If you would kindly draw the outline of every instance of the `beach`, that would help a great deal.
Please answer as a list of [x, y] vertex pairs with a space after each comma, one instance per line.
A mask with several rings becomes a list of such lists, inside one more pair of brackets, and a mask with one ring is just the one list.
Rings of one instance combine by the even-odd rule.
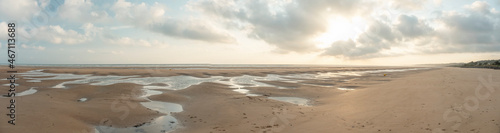
[[[203, 69], [169, 68], [156, 69], [146, 68], [118, 68], [32, 67], [20, 67], [17, 82], [16, 92], [24, 95], [15, 97], [16, 103], [16, 125], [10, 125], [8, 116], [0, 116], [0, 133], [34, 132], [75, 132], [79, 133], [108, 132], [149, 132], [198, 133], [267, 132], [299, 133], [308, 132], [475, 132], [500, 132], [500, 71], [491, 69], [443, 67], [435, 68], [401, 67], [257, 67]], [[10, 98], [2, 97], [0, 101], [1, 113], [7, 112]], [[3, 86], [0, 94], [7, 94], [8, 86]], [[8, 84], [8, 80], [0, 80], [2, 85]], [[8, 73], [1, 73], [2, 77], [9, 78]], [[8, 71], [5, 66], [1, 71]]]

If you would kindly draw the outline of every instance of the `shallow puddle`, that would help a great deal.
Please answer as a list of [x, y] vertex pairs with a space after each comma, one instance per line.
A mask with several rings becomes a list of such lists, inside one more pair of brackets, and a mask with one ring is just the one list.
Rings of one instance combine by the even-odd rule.
[[[332, 80], [332, 78], [353, 78], [357, 76], [361, 76], [365, 74], [387, 72], [397, 72], [413, 70], [419, 69], [387, 69], [383, 70], [357, 71], [343, 71], [322, 73], [294, 74], [283, 75], [269, 74], [265, 76], [257, 76], [245, 75], [233, 77], [212, 76], [208, 78], [201, 78], [183, 75], [166, 77], [151, 77], [129, 76], [116, 76], [112, 75], [104, 76], [65, 74], [61, 74], [45, 73], [40, 70], [29, 71], [21, 74], [28, 82], [43, 82], [43, 80], [72, 80], [66, 81], [55, 86], [52, 88], [62, 88], [67, 89], [67, 84], [87, 84], [101, 86], [110, 85], [120, 83], [132, 83], [142, 85], [144, 93], [141, 97], [150, 101], [140, 103], [145, 107], [166, 114], [146, 123], [140, 124], [133, 127], [119, 128], [104, 126], [96, 126], [96, 132], [105, 133], [146, 133], [169, 132], [175, 130], [178, 126], [178, 120], [171, 116], [171, 112], [179, 112], [183, 111], [182, 106], [179, 104], [149, 100], [147, 97], [154, 95], [158, 95], [164, 92], [151, 89], [161, 89], [176, 90], [185, 89], [191, 86], [200, 84], [206, 82], [213, 82], [228, 85], [237, 92], [251, 96], [263, 96], [258, 94], [250, 94], [248, 89], [244, 89], [244, 87], [267, 87], [284, 88], [280, 86], [267, 84], [259, 81], [274, 81], [303, 84], [312, 84], [310, 83], [301, 83], [306, 80]], [[270, 99], [294, 104], [302, 106], [310, 106], [310, 100], [304, 98], [294, 97], [267, 97]], [[23, 96], [33, 94], [37, 92], [33, 87], [28, 90], [17, 94]], [[344, 87], [340, 87], [339, 90], [353, 90], [352, 88]], [[88, 100], [87, 98], [80, 98], [78, 102], [84, 102]], [[321, 84], [314, 84], [318, 86], [326, 86]]]
[[269, 97], [267, 98], [279, 101], [286, 102], [302, 106], [309, 106], [309, 104], [310, 104], [308, 99], [295, 97]]
[[84, 102], [88, 100], [87, 98], [80, 98], [80, 99], [76, 101], [80, 102]]
[[[16, 97], [30, 95], [35, 93], [39, 90], [34, 89], [37, 87], [32, 87], [29, 89], [15, 94]], [[2, 95], [2, 97], [7, 97], [6, 93], [5, 95]]]
[[248, 93], [249, 91], [250, 90], [246, 89], [239, 88], [237, 89], [232, 90], [246, 95], [247, 96], [261, 96], [263, 95], [256, 94]]
[[153, 95], [158, 95], [163, 93], [161, 91], [153, 90], [145, 89], [143, 90], [145, 94], [142, 95], [141, 98], [146, 98]]
[[342, 87], [340, 87], [336, 89], [343, 90], [354, 90], [356, 89]]
[[178, 122], [175, 118], [171, 116], [171, 112], [182, 112], [183, 110], [181, 105], [167, 102], [152, 101], [150, 102], [142, 102], [141, 104], [146, 107], [153, 110], [163, 113], [168, 114], [154, 119], [153, 121], [137, 125], [133, 127], [122, 128], [118, 128], [106, 126], [98, 126], [94, 129], [100, 133], [163, 133], [172, 131], [177, 128], [179, 123]]
[[[358, 71], [345, 71], [309, 74], [293, 74], [283, 75], [269, 74], [263, 77], [246, 75], [232, 77], [212, 76], [208, 78], [200, 78], [189, 76], [179, 75], [181, 76], [161, 77], [149, 77], [127, 76], [115, 76], [111, 75], [105, 76], [80, 75], [70, 74], [59, 74], [45, 73], [40, 70], [29, 71], [21, 74], [30, 82], [40, 82], [43, 80], [61, 80], [76, 79], [74, 80], [64, 82], [53, 87], [54, 88], [67, 88], [65, 84], [79, 84], [102, 85], [100, 86], [122, 83], [131, 83], [143, 85], [145, 89], [161, 89], [178, 90], [187, 88], [193, 85], [197, 85], [206, 82], [214, 82], [228, 85], [232, 88], [245, 87], [271, 87], [284, 88], [280, 86], [263, 83], [258, 81], [277, 81], [293, 83], [298, 83], [307, 79], [326, 79], [343, 77], [362, 76], [362, 74], [388, 72], [399, 72], [413, 70], [418, 70], [423, 68], [413, 68], [411, 69], [386, 69], [380, 70]], [[5, 87], [11, 84], [4, 84]], [[162, 85], [156, 85], [158, 84], [164, 84]]]
[[243, 94], [247, 94], [249, 91], [248, 89], [243, 89], [240, 88], [232, 90]]

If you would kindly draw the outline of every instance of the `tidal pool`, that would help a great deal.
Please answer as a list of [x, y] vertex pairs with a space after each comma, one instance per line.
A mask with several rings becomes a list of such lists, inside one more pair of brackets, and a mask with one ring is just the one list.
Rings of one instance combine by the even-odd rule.
[[267, 98], [279, 101], [286, 102], [302, 106], [309, 106], [309, 104], [310, 104], [308, 99], [295, 97], [269, 97]]

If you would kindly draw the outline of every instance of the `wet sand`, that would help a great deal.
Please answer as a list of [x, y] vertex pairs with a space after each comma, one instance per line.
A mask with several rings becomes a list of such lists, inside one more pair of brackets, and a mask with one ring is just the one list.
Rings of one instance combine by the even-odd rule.
[[[262, 96], [249, 96], [235, 91], [226, 84], [206, 82], [180, 90], [155, 89], [163, 94], [147, 97], [152, 100], [181, 104], [184, 111], [171, 114], [178, 120], [179, 126], [173, 132], [179, 133], [190, 132], [287, 132], [408, 132], [500, 132], [500, 80], [500, 71], [488, 69], [443, 68], [390, 73], [386, 76], [380, 73], [370, 74], [347, 79], [339, 78], [316, 80], [304, 80], [299, 83], [275, 81], [261, 81], [284, 88], [268, 87], [245, 87], [250, 93]], [[95, 132], [95, 126], [128, 127], [139, 126], [166, 114], [143, 107], [140, 103], [148, 100], [139, 97], [144, 93], [141, 89], [142, 85], [127, 83], [99, 86], [84, 84], [74, 84], [68, 89], [50, 88], [67, 80], [46, 80], [38, 83], [19, 78], [20, 86], [16, 88], [18, 93], [36, 86], [37, 92], [31, 95], [16, 97], [16, 126], [7, 125], [8, 116], [0, 117], [0, 132]], [[41, 68], [21, 68], [22, 71], [41, 69], [47, 69], [43, 72], [103, 75], [138, 75], [144, 77], [160, 77], [180, 75], [186, 75], [203, 78], [214, 76], [224, 76], [228, 77], [245, 75], [262, 76], [269, 74], [287, 74], [370, 70], [382, 68], [365, 67], [361, 68], [290, 68], [282, 69], [270, 68], [248, 69], [209, 69], [201, 70], [179, 69], [152, 69], [60, 68]], [[307, 107], [271, 99], [267, 97], [298, 97], [310, 100]], [[486, 83], [494, 90], [483, 89], [479, 91], [480, 97], [476, 97], [476, 88], [485, 83], [477, 77], [482, 77], [487, 80], [490, 74], [493, 83]], [[8, 107], [7, 98], [0, 98], [0, 107]], [[466, 103], [466, 97], [473, 100], [475, 96], [478, 104], [470, 100]], [[3, 87], [0, 93], [5, 94], [8, 87]], [[79, 102], [79, 98], [87, 98], [86, 102]], [[6, 84], [7, 80], [1, 80], [1, 84]], [[337, 88], [349, 88], [341, 91]], [[0, 76], [7, 77], [3, 72]], [[5, 108], [2, 112], [9, 111]]]

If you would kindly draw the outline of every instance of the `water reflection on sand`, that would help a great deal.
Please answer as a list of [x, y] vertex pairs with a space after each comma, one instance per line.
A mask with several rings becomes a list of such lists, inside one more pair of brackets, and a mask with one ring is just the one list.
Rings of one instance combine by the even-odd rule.
[[[141, 77], [137, 75], [127, 76], [120, 76], [112, 75], [102, 76], [86, 74], [73, 74], [47, 73], [42, 70], [35, 70], [26, 72], [20, 74], [29, 82], [42, 82], [45, 80], [68, 80], [52, 87], [52, 88], [71, 89], [68, 84], [86, 84], [98, 86], [103, 86], [121, 83], [133, 83], [143, 86], [143, 95], [139, 96], [149, 101], [141, 103], [144, 107], [166, 114], [151, 121], [134, 127], [119, 128], [104, 126], [96, 126], [96, 131], [106, 133], [110, 132], [123, 133], [131, 132], [132, 133], [155, 132], [168, 132], [176, 129], [178, 125], [178, 121], [172, 116], [171, 112], [183, 112], [182, 105], [173, 103], [150, 100], [148, 96], [157, 95], [164, 93], [162, 90], [180, 90], [185, 89], [191, 86], [207, 82], [213, 82], [227, 85], [237, 92], [250, 96], [262, 96], [264, 95], [251, 93], [248, 87], [271, 87], [283, 89], [290, 89], [284, 86], [267, 84], [262, 81], [278, 81], [284, 83], [292, 83], [306, 85], [323, 86], [332, 87], [327, 84], [316, 84], [303, 81], [310, 80], [321, 80], [328, 81], [332, 79], [338, 79], [343, 81], [352, 79], [367, 74], [385, 73], [409, 71], [423, 69], [421, 68], [414, 68], [410, 69], [387, 69], [377, 70], [355, 71], [342, 71], [319, 73], [289, 74], [285, 75], [269, 74], [265, 76], [259, 76], [245, 75], [232, 77], [214, 76], [203, 78], [182, 75], [178, 76], [162, 77]], [[304, 98], [294, 97], [267, 97], [270, 99], [294, 104], [302, 106], [311, 106], [310, 100]], [[33, 87], [28, 90], [19, 94], [19, 96], [29, 95], [38, 92]], [[341, 90], [354, 90], [354, 88], [338, 87]], [[83, 98], [77, 101], [84, 102], [89, 99]]]

